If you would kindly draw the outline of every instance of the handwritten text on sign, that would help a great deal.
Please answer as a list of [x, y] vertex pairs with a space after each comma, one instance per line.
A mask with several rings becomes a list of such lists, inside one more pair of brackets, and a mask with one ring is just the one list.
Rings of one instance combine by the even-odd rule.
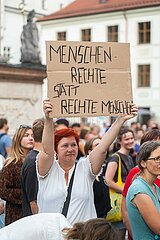
[[100, 43], [78, 42], [67, 42], [49, 41], [46, 43], [47, 49], [47, 67], [48, 89], [48, 96], [53, 103], [54, 109], [52, 117], [82, 116], [121, 115], [130, 114], [130, 109], [132, 101], [131, 73], [130, 68], [130, 61], [129, 44], [117, 43]]

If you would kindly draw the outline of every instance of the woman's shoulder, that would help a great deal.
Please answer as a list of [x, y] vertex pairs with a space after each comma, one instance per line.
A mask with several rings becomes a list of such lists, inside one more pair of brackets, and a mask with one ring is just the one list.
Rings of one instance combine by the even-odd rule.
[[118, 152], [116, 152], [110, 155], [109, 156], [107, 160], [107, 162], [117, 162], [118, 164], [119, 158], [120, 157]]
[[132, 187], [136, 188], [136, 187], [140, 188], [138, 187], [144, 187], [148, 186], [147, 182], [142, 178], [139, 176], [135, 177], [135, 178], [132, 183], [131, 186]]
[[23, 163], [22, 160], [19, 159], [17, 162], [16, 159], [12, 161], [10, 161], [10, 157], [6, 162], [4, 166], [4, 168], [15, 169], [17, 169], [18, 167], [18, 169], [22, 167]]
[[148, 195], [151, 192], [149, 186], [145, 180], [144, 180], [140, 177], [136, 177], [133, 181], [130, 187], [129, 186], [128, 194], [131, 198], [136, 195], [140, 193], [143, 193]]
[[7, 161], [6, 163], [3, 167], [1, 171], [2, 173], [2, 175], [7, 176], [9, 179], [9, 176], [18, 175], [16, 176], [20, 175], [21, 169], [23, 164], [22, 161], [18, 161], [18, 162], [13, 161], [7, 164]]

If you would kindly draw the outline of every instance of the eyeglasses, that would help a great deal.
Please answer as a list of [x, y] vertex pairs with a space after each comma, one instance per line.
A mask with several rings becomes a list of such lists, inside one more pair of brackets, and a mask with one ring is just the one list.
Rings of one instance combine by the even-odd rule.
[[160, 163], [160, 156], [156, 156], [158, 157], [149, 158], [146, 160], [154, 160], [156, 164], [157, 163]]
[[32, 129], [30, 128], [33, 128], [29, 125], [23, 124], [19, 126], [19, 129], [26, 128]]

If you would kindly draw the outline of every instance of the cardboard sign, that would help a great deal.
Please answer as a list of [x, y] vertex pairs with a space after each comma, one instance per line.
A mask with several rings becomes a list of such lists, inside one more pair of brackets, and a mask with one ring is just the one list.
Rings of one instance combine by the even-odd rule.
[[56, 41], [46, 41], [47, 57], [47, 68], [48, 90], [48, 96], [53, 104], [54, 110], [50, 117], [70, 117], [77, 116], [75, 117], [98, 116], [108, 116], [110, 115], [114, 116], [130, 114], [132, 101], [132, 89], [130, 63], [130, 48], [129, 44], [123, 43], [76, 42]]

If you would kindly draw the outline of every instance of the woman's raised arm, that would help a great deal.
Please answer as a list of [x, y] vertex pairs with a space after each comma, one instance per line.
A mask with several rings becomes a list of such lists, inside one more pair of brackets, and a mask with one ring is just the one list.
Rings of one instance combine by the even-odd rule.
[[90, 154], [90, 159], [93, 173], [96, 175], [98, 174], [104, 161], [106, 157], [106, 154], [110, 146], [117, 136], [121, 127], [122, 127], [125, 121], [137, 116], [138, 110], [138, 108], [134, 103], [131, 108], [131, 115], [127, 115], [119, 117], [117, 119], [112, 125], [110, 129], [105, 133], [101, 140], [100, 144], [95, 147]]
[[45, 116], [45, 121], [43, 133], [42, 140], [42, 144], [43, 148], [38, 157], [38, 168], [39, 174], [43, 176], [47, 174], [53, 163], [54, 159], [54, 130], [53, 119], [49, 117], [49, 113], [52, 112], [53, 108], [53, 107], [49, 99], [47, 99], [43, 101], [43, 109]]

